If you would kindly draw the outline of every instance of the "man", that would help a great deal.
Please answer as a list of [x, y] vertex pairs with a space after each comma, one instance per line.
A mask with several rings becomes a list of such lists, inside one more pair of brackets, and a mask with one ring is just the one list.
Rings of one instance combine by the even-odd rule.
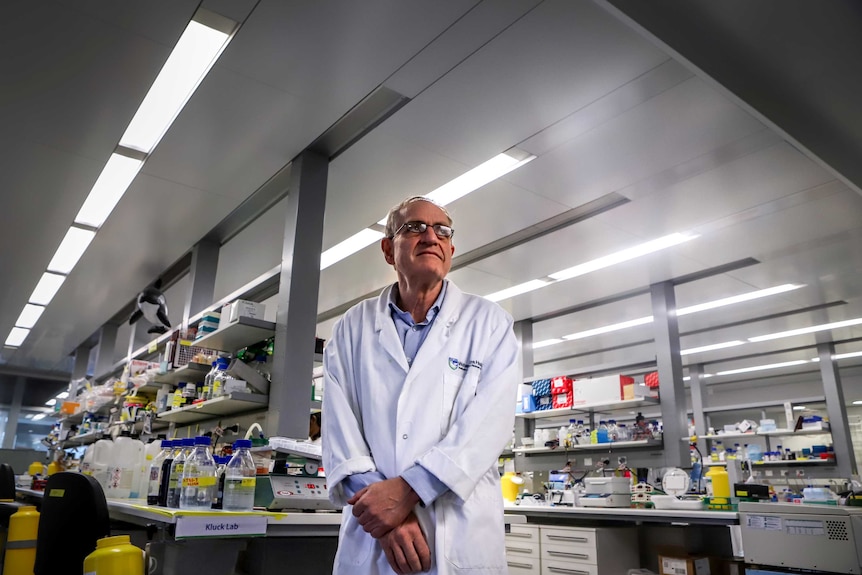
[[512, 432], [515, 407], [517, 345], [512, 328], [512, 318], [498, 306], [482, 298], [464, 293], [446, 279], [454, 252], [452, 220], [444, 209], [422, 196], [407, 199], [390, 211], [381, 245], [385, 260], [396, 270], [397, 282], [375, 298], [351, 308], [335, 326], [324, 356], [325, 395], [323, 456], [332, 502], [344, 507], [334, 574], [413, 573], [426, 570], [441, 575], [506, 573], [502, 498], [496, 461]]

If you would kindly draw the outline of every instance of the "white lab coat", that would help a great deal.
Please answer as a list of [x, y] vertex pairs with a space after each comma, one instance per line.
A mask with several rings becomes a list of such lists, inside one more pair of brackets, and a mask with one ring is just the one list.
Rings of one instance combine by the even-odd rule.
[[[464, 293], [450, 282], [440, 311], [410, 368], [388, 307], [391, 286], [378, 297], [355, 305], [336, 325], [324, 355], [325, 399], [323, 403], [323, 455], [331, 500], [337, 505], [347, 505], [342, 480], [349, 475], [377, 470], [390, 479], [418, 462], [451, 489], [426, 508], [414, 508], [432, 551], [432, 573], [443, 575], [466, 573], [473, 575], [506, 573], [502, 498], [496, 460], [512, 433], [514, 417], [518, 349], [510, 315], [489, 300]], [[378, 542], [362, 530], [348, 505], [343, 511], [334, 574], [378, 574], [393, 573]]]

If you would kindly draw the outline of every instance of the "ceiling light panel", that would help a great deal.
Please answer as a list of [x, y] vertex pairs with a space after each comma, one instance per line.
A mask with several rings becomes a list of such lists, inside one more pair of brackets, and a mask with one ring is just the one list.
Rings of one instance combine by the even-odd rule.
[[39, 414], [33, 416], [32, 419], [35, 420], [40, 420], [45, 418], [47, 414], [43, 413], [39, 413]]
[[44, 273], [34, 289], [29, 299], [30, 303], [44, 306], [48, 305], [62, 285], [65, 280], [65, 276], [46, 272]]
[[680, 353], [681, 356], [705, 352], [733, 347], [747, 343], [747, 342], [740, 340], [733, 340], [735, 341], [730, 341], [693, 348], [681, 350]]
[[43, 313], [45, 308], [42, 306], [30, 304], [26, 304], [24, 308], [15, 323], [15, 326], [23, 328], [30, 329], [35, 325]]
[[565, 342], [565, 340], [558, 338], [554, 338], [532, 343], [532, 349], [539, 349], [553, 345], [559, 344]]
[[553, 282], [538, 280], [533, 280], [484, 296], [487, 299], [493, 302], [497, 302], [538, 289]]
[[653, 316], [648, 316], [615, 324], [605, 326], [593, 329], [575, 333], [563, 336], [563, 339], [568, 341], [573, 340], [580, 339], [611, 332], [651, 323], [653, 320]]
[[322, 253], [320, 267], [321, 271], [374, 243], [381, 240], [385, 235], [381, 232], [370, 228], [366, 228], [358, 232], [349, 238], [330, 248]]
[[118, 153], [113, 153], [96, 181], [75, 219], [75, 223], [96, 228], [101, 227], [124, 194], [136, 176], [144, 160], [127, 157]]
[[51, 407], [55, 406], [57, 402], [57, 400], [53, 398], [45, 402], [45, 405]]
[[431, 192], [424, 197], [445, 206], [514, 170], [533, 160], [536, 156], [530, 155], [525, 159], [519, 160], [505, 153], [501, 153]]
[[[147, 154], [151, 153], [215, 62], [231, 38], [231, 33], [219, 30], [199, 22], [192, 20], [183, 33], [144, 99], [120, 141], [121, 146], [141, 151]], [[235, 25], [219, 26], [233, 28]], [[209, 12], [211, 18], [217, 16]]]
[[75, 266], [86, 250], [95, 236], [95, 232], [90, 230], [83, 229], [72, 226], [70, 227], [48, 266], [48, 271], [64, 274], [69, 274]]
[[757, 299], [783, 293], [804, 287], [804, 284], [785, 284], [773, 287], [745, 293], [739, 295], [703, 303], [678, 309], [677, 316], [682, 316], [707, 310]]
[[28, 329], [18, 327], [14, 327], [11, 331], [6, 340], [4, 345], [11, 347], [18, 347], [23, 344], [23, 343], [29, 334], [30, 330]]
[[749, 367], [737, 369], [716, 372], [715, 375], [720, 376], [737, 374], [758, 371], [775, 369], [800, 365], [809, 363], [809, 360], [793, 360], [795, 361], [790, 361]]
[[63, 399], [68, 398], [69, 394], [69, 392], [67, 391], [63, 391], [56, 395], [56, 398], [59, 399]]
[[839, 329], [845, 327], [849, 327], [862, 324], [862, 318], [855, 318], [849, 320], [817, 325], [808, 327], [748, 338], [749, 342], [759, 342], [800, 335], [835, 329]]

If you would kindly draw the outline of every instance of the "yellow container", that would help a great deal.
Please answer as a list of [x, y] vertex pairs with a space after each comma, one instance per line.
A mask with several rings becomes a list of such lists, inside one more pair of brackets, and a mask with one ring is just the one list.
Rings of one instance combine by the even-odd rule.
[[85, 558], [82, 571], [87, 575], [145, 575], [144, 553], [141, 549], [130, 544], [130, 539], [128, 535], [103, 538], [97, 541], [97, 549]]
[[28, 469], [28, 474], [32, 476], [39, 475], [44, 475], [44, 467], [42, 463], [36, 462], [32, 462]]
[[707, 487], [707, 495], [711, 498], [724, 498], [729, 499], [731, 495], [729, 476], [724, 467], [718, 466], [712, 466], [708, 472], [704, 477]]
[[21, 506], [17, 512], [10, 517], [9, 528], [7, 537], [3, 575], [33, 575], [36, 552], [36, 542], [40, 515], [35, 506]]
[[48, 466], [47, 475], [49, 476], [53, 475], [58, 472], [62, 471], [62, 467], [61, 466], [58, 462], [54, 461], [52, 461]]
[[520, 485], [524, 482], [512, 472], [506, 472], [501, 478], [501, 486], [503, 498], [508, 501], [516, 501], [518, 494]]

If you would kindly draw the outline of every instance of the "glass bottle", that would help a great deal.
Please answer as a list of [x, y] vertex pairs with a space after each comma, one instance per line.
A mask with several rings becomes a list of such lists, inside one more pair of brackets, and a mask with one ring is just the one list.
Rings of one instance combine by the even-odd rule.
[[181, 487], [179, 505], [181, 509], [195, 510], [210, 509], [215, 498], [217, 487], [217, 470], [215, 461], [210, 451], [210, 437], [199, 436], [193, 439], [194, 449], [186, 458], [180, 483]]
[[253, 509], [256, 481], [256, 465], [249, 450], [251, 446], [251, 440], [237, 440], [234, 445], [235, 452], [225, 467], [224, 496], [223, 509], [233, 511], [249, 511]]

